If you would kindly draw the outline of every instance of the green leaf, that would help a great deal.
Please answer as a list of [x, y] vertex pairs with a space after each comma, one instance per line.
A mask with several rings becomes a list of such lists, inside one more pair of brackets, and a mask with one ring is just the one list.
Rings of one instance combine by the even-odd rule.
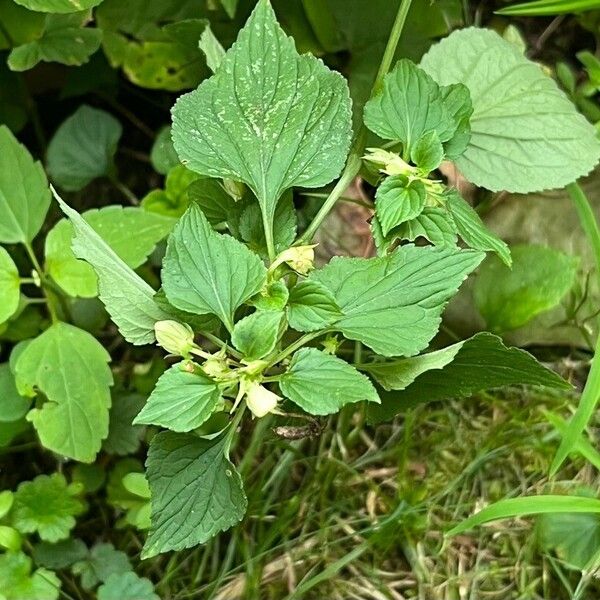
[[14, 495], [14, 502], [11, 514], [13, 524], [23, 535], [37, 532], [42, 540], [50, 542], [56, 542], [69, 537], [70, 532], [76, 524], [75, 517], [84, 511], [84, 503], [76, 497], [77, 491], [67, 484], [65, 477], [58, 472], [51, 475], [39, 475], [32, 481], [21, 483]]
[[298, 331], [309, 332], [327, 328], [335, 323], [343, 314], [329, 289], [317, 281], [306, 280], [300, 282], [293, 287], [289, 295], [288, 312], [288, 318], [290, 326]]
[[223, 47], [212, 31], [210, 25], [207, 25], [200, 37], [199, 46], [205, 55], [207, 64], [211, 71], [215, 72], [222, 62], [225, 55], [225, 51]]
[[17, 421], [24, 417], [29, 409], [31, 403], [30, 400], [20, 395], [15, 384], [15, 380], [8, 363], [2, 363], [0, 366], [0, 422], [12, 422]]
[[454, 33], [432, 48], [423, 59], [420, 65], [442, 86], [461, 82], [468, 87], [473, 103], [474, 112], [470, 120], [471, 140], [465, 152], [456, 161], [459, 170], [469, 181], [494, 191], [504, 190], [524, 193], [562, 187], [591, 171], [600, 157], [600, 147], [594, 127], [579, 113], [551, 78], [544, 73], [541, 66], [528, 60], [515, 46], [490, 30], [468, 28]]
[[71, 13], [88, 9], [98, 5], [103, 1], [101, 0], [15, 0], [16, 3], [23, 6], [28, 9], [34, 11], [50, 13]]
[[99, 464], [85, 464], [82, 463], [75, 465], [71, 473], [73, 483], [79, 484], [84, 493], [91, 494], [99, 491], [105, 482], [106, 476], [103, 465]]
[[333, 294], [344, 315], [335, 325], [347, 338], [364, 342], [376, 352], [385, 356], [411, 356], [424, 349], [437, 332], [441, 320], [440, 315], [446, 303], [452, 296], [469, 273], [474, 270], [484, 257], [482, 253], [467, 250], [445, 249], [407, 245], [399, 248], [388, 256], [371, 259], [336, 257], [325, 267], [311, 274], [311, 278], [325, 285]]
[[0, 0], [0, 50], [8, 49], [34, 40], [42, 35], [45, 24], [45, 15], [30, 11], [18, 5], [12, 0]]
[[315, 415], [326, 415], [336, 413], [347, 404], [363, 401], [369, 401], [379, 403], [379, 397], [375, 388], [369, 379], [343, 360], [314, 348], [302, 348], [294, 354], [288, 370], [281, 378], [279, 383], [282, 393], [308, 413]]
[[38, 569], [32, 573], [31, 559], [21, 552], [8, 552], [0, 555], [0, 581], [2, 581], [2, 598], [8, 600], [58, 600], [60, 593], [61, 581], [54, 573], [43, 568]]
[[290, 293], [285, 283], [281, 280], [277, 280], [272, 282], [263, 288], [260, 293], [250, 299], [249, 303], [258, 309], [263, 310], [281, 311], [284, 310], [289, 298]]
[[144, 432], [145, 428], [133, 425], [133, 420], [145, 404], [145, 397], [137, 394], [117, 394], [113, 399], [109, 417], [109, 431], [108, 436], [104, 441], [102, 445], [103, 450], [108, 453], [123, 456], [137, 452], [140, 446], [140, 440]]
[[394, 232], [395, 236], [412, 241], [422, 236], [436, 246], [451, 247], [455, 247], [457, 242], [457, 227], [449, 212], [445, 208], [434, 206], [432, 207], [426, 206], [417, 217], [402, 224], [400, 228]]
[[150, 396], [147, 403], [134, 420], [134, 424], [148, 424], [157, 425], [179, 432], [188, 432], [202, 425], [211, 415], [222, 399], [219, 387], [196, 365], [190, 361], [185, 361], [174, 365], [160, 377], [154, 390]]
[[88, 262], [94, 269], [98, 277], [99, 296], [113, 320], [126, 340], [135, 345], [147, 344], [155, 341], [154, 324], [158, 321], [170, 319], [170, 315], [156, 304], [154, 297], [155, 291], [119, 258], [86, 221], [74, 210], [67, 206], [57, 194], [54, 194], [63, 211], [69, 218], [75, 230], [75, 235], [72, 246], [75, 256]]
[[273, 351], [280, 336], [282, 324], [286, 314], [282, 311], [266, 310], [258, 310], [237, 322], [234, 327], [231, 338], [232, 343], [243, 355], [245, 360], [250, 361], [257, 360], [265, 357]]
[[13, 504], [14, 499], [14, 495], [10, 490], [5, 490], [0, 493], [0, 519], [6, 516], [10, 510]]
[[[109, 206], [99, 209], [93, 209], [80, 215], [126, 265], [134, 269], [143, 264], [156, 247], [157, 243], [167, 236], [175, 224], [175, 220], [135, 207]], [[46, 270], [69, 296], [90, 298], [98, 296], [98, 279], [92, 265], [77, 259], [71, 247], [74, 235], [73, 224], [67, 220], [60, 220], [46, 236], [45, 246]]]
[[88, 550], [83, 541], [79, 539], [70, 538], [56, 543], [42, 542], [33, 546], [33, 557], [37, 565], [52, 569], [62, 569], [67, 567], [78, 561], [82, 560], [88, 555]]
[[179, 98], [173, 110], [173, 140], [180, 159], [193, 170], [208, 176], [234, 179], [246, 183], [258, 198], [267, 228], [267, 236], [271, 235], [273, 216], [279, 199], [285, 190], [295, 186], [312, 188], [323, 186], [339, 175], [345, 161], [351, 138], [351, 105], [346, 82], [340, 75], [327, 69], [321, 61], [310, 55], [298, 56], [291, 38], [287, 37], [277, 22], [268, 0], [260, 0], [235, 43], [226, 54], [216, 74], [200, 85], [198, 89]]
[[154, 588], [152, 582], [145, 578], [141, 578], [133, 572], [125, 572], [127, 573], [114, 574], [109, 577], [104, 584], [99, 587], [97, 596], [98, 600], [160, 600], [159, 596], [154, 593]]
[[498, 332], [510, 331], [524, 325], [539, 314], [556, 306], [575, 284], [579, 259], [548, 247], [521, 245], [512, 248], [513, 265], [511, 270], [507, 267], [495, 256], [490, 256], [483, 264], [476, 280], [473, 293], [476, 306], [491, 331]]
[[165, 190], [153, 189], [142, 199], [141, 206], [147, 211], [168, 217], [174, 218], [178, 218], [185, 212], [189, 205], [191, 198], [189, 192], [192, 188], [194, 183], [200, 181], [200, 176], [179, 164], [171, 168], [168, 173], [165, 182]]
[[402, 59], [397, 62], [393, 70], [385, 76], [382, 89], [366, 103], [364, 110], [364, 122], [367, 127], [382, 138], [402, 142], [405, 156], [410, 156], [414, 146], [425, 133], [432, 131], [436, 132], [440, 141], [448, 141], [457, 127], [446, 109], [440, 87], [426, 72], [407, 59]]
[[496, 11], [499, 14], [521, 16], [540, 16], [557, 15], [569, 13], [575, 13], [592, 10], [600, 8], [600, 2], [597, 0], [533, 0], [533, 1], [515, 4]]
[[177, 434], [169, 432], [161, 432], [152, 439], [146, 466], [152, 497], [152, 526], [142, 553], [144, 559], [169, 550], [180, 550], [204, 543], [216, 534], [229, 528], [241, 521], [247, 508], [247, 501], [240, 476], [226, 454], [227, 436], [211, 440], [201, 439], [192, 434]]
[[438, 134], [434, 129], [425, 133], [416, 141], [411, 150], [411, 160], [422, 172], [427, 174], [439, 167], [444, 157], [444, 149]]
[[386, 178], [377, 189], [375, 202], [377, 217], [385, 236], [395, 227], [418, 216], [425, 209], [426, 193], [424, 184], [418, 180], [410, 182], [405, 177], [399, 175]]
[[230, 18], [233, 19], [235, 16], [236, 11], [238, 2], [238, 0], [220, 0], [220, 2]]
[[50, 204], [50, 192], [45, 174], [40, 163], [34, 160], [24, 146], [20, 144], [6, 126], [0, 124], [0, 242], [7, 243], [20, 243], [31, 242], [41, 228]]
[[505, 265], [509, 267], [512, 265], [512, 259], [508, 245], [486, 227], [475, 210], [464, 200], [456, 190], [448, 190], [446, 196], [446, 205], [456, 226], [457, 231], [460, 236], [469, 247], [479, 250], [495, 252]]
[[400, 390], [381, 395], [382, 405], [369, 407], [369, 421], [375, 423], [391, 419], [398, 413], [421, 403], [452, 398], [463, 398], [485, 390], [512, 385], [541, 385], [560, 390], [570, 389], [570, 385], [557, 374], [541, 365], [532, 355], [520, 349], [505, 346], [500, 338], [488, 333], [480, 333], [471, 338], [437, 351], [402, 360], [361, 365], [385, 390]]
[[233, 314], [239, 306], [261, 290], [265, 282], [267, 271], [260, 259], [243, 245], [232, 237], [215, 232], [202, 212], [196, 205], [192, 205], [177, 224], [169, 239], [163, 265], [162, 274], [163, 286], [168, 299], [176, 308], [198, 314], [216, 314], [231, 332], [233, 329]]
[[172, 167], [179, 165], [179, 159], [174, 148], [171, 137], [171, 127], [167, 125], [160, 129], [152, 145], [150, 156], [151, 163], [154, 169], [159, 173], [166, 176]]
[[112, 384], [112, 374], [107, 364], [110, 360], [110, 356], [97, 340], [88, 333], [69, 324], [56, 322], [28, 345], [16, 362], [15, 375], [19, 389], [40, 390], [48, 399], [41, 407], [32, 409], [27, 416], [37, 430], [41, 443], [47, 448], [59, 454], [83, 462], [92, 462], [100, 448], [101, 442], [108, 434], [109, 410], [111, 402], [109, 389]]
[[540, 514], [557, 513], [600, 513], [600, 500], [596, 499], [577, 496], [545, 495], [520, 497], [502, 500], [486, 507], [448, 531], [446, 535], [453, 536], [463, 533], [474, 527], [493, 521], [509, 518]]
[[227, 192], [221, 182], [215, 179], [201, 178], [193, 182], [188, 189], [188, 194], [190, 201], [194, 202], [199, 206], [206, 217], [211, 224], [215, 225], [226, 222], [231, 214], [235, 209], [236, 202]]
[[26, 71], [37, 65], [40, 61], [49, 62], [56, 62], [71, 66], [77, 66], [88, 62], [90, 56], [99, 49], [102, 39], [102, 30], [85, 26], [89, 19], [88, 11], [65, 15], [57, 14], [50, 14], [46, 16], [44, 30], [41, 37], [13, 49], [8, 58], [8, 65], [12, 71]]
[[108, 543], [97, 543], [90, 551], [89, 555], [83, 560], [72, 565], [72, 569], [73, 573], [81, 576], [81, 585], [85, 590], [89, 590], [100, 582], [106, 582], [112, 575], [130, 572], [132, 568], [128, 556], [123, 552], [116, 550], [112, 544]]
[[18, 270], [14, 262], [6, 250], [0, 246], [0, 324], [8, 320], [18, 309], [20, 298], [20, 279]]
[[441, 87], [441, 92], [446, 109], [456, 123], [456, 130], [451, 139], [446, 142], [443, 146], [446, 159], [453, 160], [459, 157], [466, 149], [469, 143], [471, 136], [471, 130], [470, 121], [473, 111], [473, 107], [470, 95], [469, 90], [465, 85], [459, 83]]
[[118, 120], [106, 112], [83, 104], [58, 127], [48, 147], [47, 159], [48, 173], [57, 185], [68, 191], [78, 191], [98, 177], [115, 175], [114, 157], [123, 131]]

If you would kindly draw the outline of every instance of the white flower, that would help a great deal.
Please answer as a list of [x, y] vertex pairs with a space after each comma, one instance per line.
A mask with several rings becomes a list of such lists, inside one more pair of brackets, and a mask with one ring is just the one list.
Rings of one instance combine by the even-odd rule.
[[271, 271], [283, 263], [287, 263], [292, 269], [303, 275], [305, 275], [314, 268], [314, 249], [316, 245], [306, 245], [304, 246], [294, 246], [287, 249], [278, 256], [273, 263], [270, 268]]
[[253, 415], [259, 418], [264, 416], [273, 411], [281, 397], [264, 387], [264, 386], [254, 382], [248, 388], [246, 392], [246, 403]]

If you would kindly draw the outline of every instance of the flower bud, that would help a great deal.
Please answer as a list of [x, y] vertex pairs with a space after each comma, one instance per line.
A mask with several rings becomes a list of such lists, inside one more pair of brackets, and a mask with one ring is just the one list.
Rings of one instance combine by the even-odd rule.
[[275, 268], [283, 263], [287, 263], [292, 269], [303, 275], [305, 275], [314, 268], [314, 247], [317, 245], [308, 245], [304, 246], [294, 246], [287, 249], [278, 256], [271, 266], [271, 270], [274, 270]]
[[369, 148], [363, 159], [375, 165], [379, 170], [381, 172], [388, 175], [410, 175], [416, 172], [416, 168], [410, 165], [398, 155], [392, 152], [389, 152], [379, 148]]
[[219, 379], [229, 374], [230, 370], [227, 364], [227, 360], [222, 353], [212, 355], [202, 363], [202, 368], [205, 373], [212, 378]]
[[194, 340], [194, 335], [193, 331], [189, 325], [180, 323], [172, 320], [165, 320], [156, 322], [154, 327], [157, 344], [171, 354], [185, 357], [189, 356], [191, 349], [195, 347]]
[[281, 397], [264, 387], [264, 386], [254, 382], [248, 388], [246, 392], [246, 403], [253, 415], [259, 418], [264, 416], [271, 412], [276, 406]]

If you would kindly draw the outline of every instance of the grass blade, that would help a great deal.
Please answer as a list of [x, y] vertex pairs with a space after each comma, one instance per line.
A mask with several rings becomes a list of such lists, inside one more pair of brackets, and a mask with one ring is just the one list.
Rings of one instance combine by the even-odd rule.
[[600, 1], [596, 0], [572, 0], [568, 1], [562, 0], [537, 0], [535, 1], [516, 4], [496, 11], [497, 14], [516, 16], [548, 16], [587, 11], [600, 8]]

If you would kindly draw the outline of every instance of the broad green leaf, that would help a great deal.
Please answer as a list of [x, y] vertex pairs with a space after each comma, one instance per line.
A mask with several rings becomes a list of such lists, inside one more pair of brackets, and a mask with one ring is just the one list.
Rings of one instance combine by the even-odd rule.
[[488, 333], [480, 333], [471, 338], [440, 350], [402, 360], [361, 365], [384, 389], [397, 391], [381, 394], [381, 406], [369, 407], [369, 421], [374, 422], [389, 420], [399, 413], [420, 403], [453, 398], [463, 398], [485, 390], [512, 385], [540, 385], [560, 390], [568, 390], [570, 385], [557, 374], [541, 365], [532, 355], [520, 349], [505, 346], [500, 338]]
[[398, 230], [394, 232], [395, 236], [412, 241], [420, 237], [427, 239], [436, 246], [449, 247], [455, 247], [457, 243], [457, 227], [449, 212], [446, 208], [435, 206], [430, 207], [426, 206], [418, 216], [413, 219], [402, 224]]
[[308, 413], [315, 415], [326, 415], [336, 413], [347, 404], [363, 401], [380, 402], [378, 394], [370, 380], [348, 363], [337, 357], [314, 348], [302, 348], [293, 355], [289, 368], [281, 378], [279, 383], [282, 393]]
[[78, 191], [98, 177], [115, 175], [114, 157], [123, 130], [118, 120], [107, 112], [83, 104], [58, 127], [48, 147], [47, 160], [48, 172], [52, 180], [59, 186], [68, 191]]
[[491, 251], [496, 253], [503, 263], [510, 267], [512, 264], [511, 254], [507, 244], [486, 227], [475, 210], [464, 200], [456, 190], [449, 190], [446, 196], [446, 205], [459, 235], [470, 248], [486, 251]]
[[257, 308], [261, 310], [282, 311], [287, 304], [290, 294], [288, 288], [284, 282], [280, 280], [277, 280], [272, 282], [263, 288], [260, 293], [250, 299], [249, 303]]
[[544, 73], [541, 66], [528, 60], [515, 46], [490, 30], [468, 28], [454, 33], [432, 48], [423, 59], [420, 65], [442, 86], [461, 82], [469, 89], [474, 110], [470, 120], [471, 139], [466, 150], [456, 161], [459, 170], [469, 181], [494, 191], [504, 190], [524, 193], [562, 187], [592, 170], [600, 155], [600, 147], [594, 127], [579, 113], [552, 79]]
[[476, 306], [491, 331], [498, 332], [505, 332], [522, 326], [539, 314], [556, 306], [575, 284], [579, 259], [547, 247], [522, 245], [513, 247], [511, 251], [513, 261], [512, 268], [508, 268], [498, 257], [490, 256], [483, 264], [474, 285], [474, 298]]
[[2, 584], [2, 598], [6, 600], [58, 600], [60, 593], [61, 581], [53, 572], [43, 568], [38, 569], [33, 572], [31, 559], [22, 552], [8, 552], [0, 555], [0, 580]]
[[[154, 250], [158, 242], [165, 238], [173, 228], [176, 220], [135, 207], [108, 206], [100, 209], [95, 209], [85, 212], [81, 216], [127, 266], [134, 269], [142, 265]], [[46, 237], [45, 246], [46, 268], [56, 283], [70, 296], [91, 298], [98, 296], [98, 278], [92, 266], [84, 261], [77, 259], [71, 247], [74, 235], [73, 224], [64, 218], [56, 224]]]
[[44, 30], [40, 38], [16, 47], [12, 50], [8, 58], [8, 65], [12, 71], [26, 71], [37, 65], [40, 61], [49, 62], [56, 62], [71, 66], [77, 66], [88, 62], [90, 56], [99, 49], [102, 39], [102, 30], [85, 26], [89, 18], [88, 10], [83, 12], [68, 14], [50, 14], [46, 16]]
[[239, 306], [261, 290], [266, 280], [266, 268], [259, 258], [238, 241], [227, 235], [221, 235], [214, 231], [199, 207], [193, 204], [179, 221], [169, 238], [166, 254], [163, 262], [162, 275], [163, 286], [168, 300], [178, 309], [197, 314], [216, 314], [231, 332], [233, 329], [233, 314]]
[[110, 356], [97, 340], [88, 333], [69, 324], [57, 322], [30, 343], [18, 358], [15, 371], [18, 388], [32, 392], [35, 388], [44, 394], [48, 400], [40, 407], [32, 409], [27, 418], [34, 424], [43, 446], [61, 455], [83, 462], [92, 462], [100, 448], [101, 442], [108, 434], [109, 410], [111, 402], [109, 389], [112, 384], [112, 374], [107, 364], [110, 360]]
[[23, 534], [38, 533], [41, 539], [48, 542], [56, 542], [69, 537], [70, 532], [76, 524], [75, 517], [83, 512], [85, 505], [77, 496], [78, 491], [76, 487], [69, 486], [64, 476], [58, 472], [51, 475], [39, 475], [32, 481], [21, 483], [14, 495], [14, 502], [11, 514], [13, 525]]
[[43, 223], [50, 204], [50, 192], [45, 174], [40, 163], [34, 160], [24, 146], [20, 144], [6, 126], [0, 124], [0, 242], [7, 243], [30, 242], [39, 231]]
[[233, 344], [243, 355], [245, 360], [250, 361], [257, 360], [265, 357], [273, 351], [280, 336], [282, 323], [286, 315], [283, 311], [267, 310], [258, 310], [246, 317], [236, 323], [233, 330], [231, 340]]
[[416, 141], [411, 150], [411, 160], [422, 172], [427, 174], [439, 167], [444, 157], [444, 149], [438, 134], [434, 129], [425, 133]]
[[245, 26], [240, 32], [237, 41], [226, 54], [216, 74], [199, 86], [196, 90], [179, 98], [173, 110], [173, 141], [181, 161], [191, 169], [205, 175], [242, 181], [250, 187], [258, 199], [266, 223], [270, 229], [277, 202], [285, 190], [295, 186], [312, 188], [323, 186], [339, 175], [345, 161], [351, 139], [351, 108], [347, 85], [342, 77], [326, 68], [322, 62], [310, 55], [298, 56], [291, 38], [287, 37], [277, 22], [268, 0], [260, 0]]
[[247, 501], [242, 485], [241, 477], [226, 455], [226, 436], [211, 440], [202, 439], [192, 434], [178, 434], [170, 432], [161, 432], [152, 439], [146, 464], [149, 483], [152, 495], [152, 524], [141, 558], [147, 558], [169, 550], [180, 550], [204, 543], [219, 532], [226, 530], [241, 521], [247, 508]]
[[116, 574], [111, 575], [98, 589], [97, 596], [98, 600], [160, 600], [159, 596], [154, 593], [154, 587], [151, 581], [145, 578], [141, 578], [132, 571], [124, 573]]
[[42, 542], [35, 545], [32, 552], [34, 560], [37, 565], [52, 569], [62, 569], [67, 567], [80, 560], [82, 560], [88, 555], [88, 550], [85, 544], [82, 540], [74, 538], [70, 538], [56, 543]]
[[72, 246], [75, 256], [88, 262], [94, 269], [98, 277], [99, 296], [113, 320], [126, 340], [135, 345], [148, 344], [155, 341], [154, 324], [158, 321], [169, 319], [170, 314], [158, 306], [154, 299], [155, 291], [118, 257], [115, 253], [77, 212], [69, 207], [57, 195], [55, 196], [63, 211], [69, 218], [75, 230], [75, 235]]
[[465, 520], [447, 532], [447, 536], [454, 536], [486, 523], [503, 519], [541, 514], [556, 513], [578, 514], [585, 513], [600, 513], [600, 499], [577, 496], [545, 495], [527, 496], [502, 500], [486, 507]]
[[145, 404], [145, 397], [137, 394], [121, 394], [113, 396], [109, 419], [109, 430], [108, 437], [103, 441], [102, 448], [106, 453], [124, 456], [135, 453], [139, 448], [141, 439], [146, 428], [133, 425], [133, 420]]
[[151, 494], [148, 482], [144, 474], [143, 473], [131, 472], [124, 476], [122, 480], [124, 486], [127, 491], [135, 495], [148, 500], [151, 498]]
[[417, 180], [410, 182], [405, 177], [399, 175], [386, 178], [377, 189], [375, 202], [377, 217], [385, 236], [395, 227], [418, 216], [425, 209], [426, 193], [424, 184]]
[[155, 139], [151, 149], [150, 158], [153, 168], [159, 173], [163, 175], [167, 175], [171, 169], [179, 164], [179, 159], [174, 149], [171, 137], [171, 127], [167, 125], [160, 129]]
[[7, 321], [17, 310], [19, 306], [20, 296], [20, 279], [18, 270], [14, 262], [6, 250], [0, 246], [0, 323]]
[[219, 388], [199, 367], [192, 362], [185, 361], [174, 365], [160, 377], [155, 388], [144, 407], [134, 420], [134, 424], [149, 424], [156, 425], [179, 432], [187, 432], [197, 428], [207, 420], [222, 400]]
[[445, 159], [454, 160], [463, 154], [469, 143], [471, 136], [471, 130], [470, 121], [473, 111], [473, 107], [470, 95], [469, 90], [465, 85], [459, 83], [446, 86], [440, 87], [446, 109], [455, 121], [457, 127], [451, 139], [444, 144], [444, 149]]
[[8, 363], [2, 363], [0, 366], [0, 422], [12, 422], [17, 421], [24, 417], [28, 411], [31, 403], [30, 399], [25, 398], [19, 394], [15, 382], [15, 380]]
[[113, 575], [131, 572], [132, 567], [128, 557], [124, 552], [116, 550], [111, 543], [97, 543], [90, 551], [88, 556], [82, 561], [73, 564], [72, 569], [73, 573], [81, 577], [81, 585], [86, 590], [90, 590], [100, 582], [105, 582]]
[[12, 0], [0, 0], [0, 50], [8, 49], [34, 40], [42, 35], [45, 24], [45, 15], [30, 11], [18, 5]]
[[311, 274], [311, 278], [325, 285], [333, 294], [344, 315], [335, 325], [347, 338], [364, 342], [376, 352], [385, 356], [412, 356], [425, 348], [438, 330], [443, 309], [468, 274], [475, 269], [484, 257], [482, 253], [468, 250], [407, 246], [396, 249], [391, 255], [372, 259], [336, 257], [325, 267]]
[[188, 191], [189, 200], [197, 204], [211, 224], [215, 225], [226, 222], [235, 208], [236, 202], [227, 192], [221, 182], [215, 179], [201, 178], [195, 181], [189, 186]]
[[85, 10], [96, 6], [102, 2], [102, 0], [14, 0], [19, 4], [30, 10], [35, 11], [49, 13], [70, 13]]
[[295, 285], [290, 292], [288, 306], [288, 320], [291, 327], [302, 332], [309, 332], [327, 328], [338, 320], [343, 314], [330, 290], [319, 282], [311, 280], [304, 280]]
[[413, 147], [424, 134], [431, 131], [436, 132], [440, 141], [444, 142], [450, 139], [456, 128], [454, 120], [445, 107], [444, 100], [439, 86], [429, 75], [410, 60], [402, 59], [397, 62], [393, 70], [385, 76], [382, 89], [370, 100], [366, 103], [364, 110], [364, 122], [369, 129], [384, 139], [399, 141], [403, 144], [403, 153], [407, 159], [413, 151]]

